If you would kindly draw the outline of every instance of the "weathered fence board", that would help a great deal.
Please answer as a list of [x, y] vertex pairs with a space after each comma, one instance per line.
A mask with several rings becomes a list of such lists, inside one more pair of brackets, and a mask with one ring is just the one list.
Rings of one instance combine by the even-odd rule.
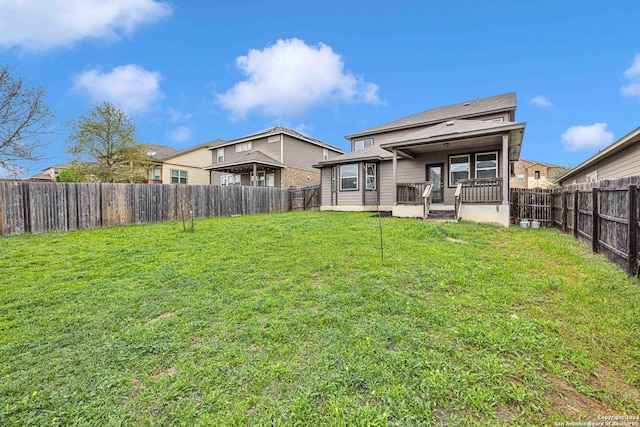
[[626, 270], [629, 275], [637, 275], [639, 261], [638, 248], [640, 244], [638, 229], [638, 219], [640, 215], [640, 208], [638, 203], [640, 175], [613, 180], [605, 180], [584, 184], [570, 185], [552, 190], [542, 190], [512, 189], [511, 194], [512, 217], [516, 224], [521, 219], [537, 219], [546, 226], [558, 228], [564, 232], [572, 235], [591, 248], [594, 253], [601, 253], [609, 260], [619, 265]]
[[289, 190], [266, 187], [152, 184], [55, 183], [39, 183], [20, 181], [0, 180], [0, 235], [10, 235], [62, 231], [131, 224], [141, 224], [194, 218], [284, 212], [289, 210]]

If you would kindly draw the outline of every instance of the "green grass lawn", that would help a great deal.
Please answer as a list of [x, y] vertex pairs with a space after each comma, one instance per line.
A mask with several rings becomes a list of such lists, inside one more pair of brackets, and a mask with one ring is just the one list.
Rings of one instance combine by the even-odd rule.
[[378, 219], [359, 213], [303, 212], [201, 220], [195, 222], [195, 231], [185, 233], [179, 222], [0, 239], [0, 425], [402, 425], [543, 425], [561, 421], [598, 421], [598, 415], [640, 414], [640, 282], [556, 230], [526, 230], [468, 223], [438, 223], [392, 218], [383, 218], [384, 266], [380, 260]]

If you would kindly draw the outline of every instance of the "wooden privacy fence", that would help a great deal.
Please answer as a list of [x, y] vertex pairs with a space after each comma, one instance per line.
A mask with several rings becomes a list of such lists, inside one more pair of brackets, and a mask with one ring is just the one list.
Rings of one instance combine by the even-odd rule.
[[321, 185], [314, 185], [301, 188], [297, 188], [293, 187], [289, 189], [289, 210], [293, 211], [300, 210], [310, 210], [319, 209], [321, 204]]
[[39, 183], [20, 181], [0, 181], [0, 235], [8, 235], [62, 231], [118, 225], [137, 224], [195, 218], [282, 212], [289, 211], [289, 189], [264, 187], [197, 185], [80, 183]]
[[522, 219], [537, 220], [546, 226], [558, 228], [564, 232], [570, 234], [592, 249], [593, 253], [602, 253], [606, 258], [622, 267], [632, 276], [637, 275], [639, 259], [638, 250], [638, 218], [640, 214], [638, 203], [640, 175], [613, 180], [604, 180], [591, 183], [566, 186], [552, 190], [534, 190], [512, 189], [511, 194], [512, 217], [516, 224]]

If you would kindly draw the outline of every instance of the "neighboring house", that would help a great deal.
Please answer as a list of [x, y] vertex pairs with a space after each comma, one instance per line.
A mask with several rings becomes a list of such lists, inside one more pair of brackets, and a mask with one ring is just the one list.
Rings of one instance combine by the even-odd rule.
[[282, 127], [275, 127], [229, 141], [220, 140], [209, 143], [212, 161], [205, 168], [210, 174], [210, 183], [220, 185], [244, 185], [267, 186], [283, 188], [294, 187], [302, 187], [320, 183], [320, 173], [312, 166], [320, 161], [333, 159], [345, 152], [339, 149], [302, 133]]
[[[211, 164], [211, 153], [209, 149], [209, 142], [179, 151], [176, 151], [162, 160], [161, 173], [161, 179], [162, 183], [198, 185], [209, 185], [210, 181], [209, 172], [203, 168]], [[153, 174], [157, 174], [156, 170]]]
[[520, 158], [513, 163], [513, 173], [510, 180], [510, 186], [513, 188], [541, 188], [545, 189], [554, 187], [554, 182], [556, 174], [565, 169], [561, 166], [532, 161]]
[[171, 156], [179, 151], [172, 147], [149, 143], [145, 144], [143, 144], [147, 149], [147, 155], [150, 161], [149, 171], [148, 175], [147, 182], [152, 183], [163, 183], [162, 175], [164, 159]]
[[[519, 159], [525, 123], [515, 122], [516, 98], [515, 92], [432, 109], [346, 136], [351, 142], [352, 152], [319, 162], [316, 166], [321, 172], [323, 210], [373, 211], [377, 210], [392, 211], [394, 216], [425, 217], [434, 211], [447, 211], [462, 218], [479, 221], [500, 223], [509, 226], [509, 191], [510, 160]], [[431, 189], [431, 203], [427, 205], [422, 196]]]
[[576, 167], [572, 169], [558, 180], [559, 185], [564, 185], [589, 182], [605, 179], [613, 179], [635, 175], [640, 175], [640, 126], [634, 130], [609, 146], [601, 150], [596, 154]]
[[48, 182], [52, 182], [56, 181], [56, 177], [59, 175], [60, 171], [68, 169], [74, 164], [70, 162], [65, 162], [67, 163], [58, 164], [50, 166], [42, 170], [42, 172], [27, 179], [29, 181]]

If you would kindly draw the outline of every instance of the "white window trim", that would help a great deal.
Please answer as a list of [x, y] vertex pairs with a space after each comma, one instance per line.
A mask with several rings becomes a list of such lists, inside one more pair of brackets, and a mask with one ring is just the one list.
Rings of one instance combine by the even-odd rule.
[[236, 144], [235, 149], [236, 147], [236, 152], [250, 151], [252, 148], [252, 141], [248, 141], [250, 142], [247, 142]]
[[327, 148], [323, 148], [323, 161], [327, 161], [329, 158], [329, 152]]
[[597, 170], [587, 174], [586, 177], [586, 182], [594, 182], [598, 180]]
[[354, 151], [361, 150], [368, 147], [373, 146], [373, 138], [368, 138], [366, 139], [354, 141]]
[[517, 182], [520, 183], [524, 183], [525, 181], [525, 175], [524, 173], [521, 173], [517, 174]]
[[[275, 173], [271, 173], [266, 175], [266, 186], [269, 187], [275, 187]], [[271, 179], [271, 183], [270, 181]]]
[[271, 135], [273, 136], [269, 136], [267, 140], [268, 143], [280, 142], [281, 135]]
[[[377, 165], [374, 163], [365, 163], [365, 190], [373, 191], [376, 190], [377, 186]], [[369, 175], [368, 173], [368, 169], [369, 165], [373, 167], [373, 175]], [[369, 178], [373, 178], [373, 187], [369, 189]]]
[[[476, 153], [475, 156], [475, 176], [477, 180], [478, 178], [478, 171], [481, 170], [495, 170], [496, 172], [496, 177], [498, 177], [499, 167], [499, 156], [497, 151], [493, 151], [495, 152], [490, 152]], [[478, 156], [486, 155], [490, 155], [488, 154], [495, 154], [496, 160], [496, 165], [494, 169], [494, 167], [488, 168], [479, 168], [478, 165]]]
[[[465, 179], [469, 179], [470, 175], [470, 154], [463, 154], [459, 155], [453, 155], [449, 156], [448, 166], [449, 170], [449, 180], [448, 187], [453, 188], [457, 186], [457, 183], [454, 184], [453, 174], [454, 172], [451, 167], [453, 158], [466, 157], [467, 161], [467, 178]], [[461, 172], [463, 171], [459, 171], [457, 172]]]
[[[359, 189], [359, 170], [358, 172], [359, 167], [357, 163], [351, 163], [353, 164], [348, 164], [340, 165], [339, 170], [339, 176], [340, 184], [339, 182], [340, 190], [341, 191], [358, 191]], [[343, 188], [343, 179], [348, 178], [353, 178], [353, 175], [348, 176], [344, 177], [342, 175], [342, 170], [344, 167], [348, 167], [350, 166], [355, 167], [355, 171], [356, 184], [355, 188]]]
[[221, 175], [220, 177], [220, 181], [221, 185], [240, 185], [241, 183], [241, 175], [239, 174], [234, 175], [232, 174], [227, 174], [225, 175]]
[[224, 162], [224, 147], [222, 147], [217, 149], [217, 163], [221, 163]]

